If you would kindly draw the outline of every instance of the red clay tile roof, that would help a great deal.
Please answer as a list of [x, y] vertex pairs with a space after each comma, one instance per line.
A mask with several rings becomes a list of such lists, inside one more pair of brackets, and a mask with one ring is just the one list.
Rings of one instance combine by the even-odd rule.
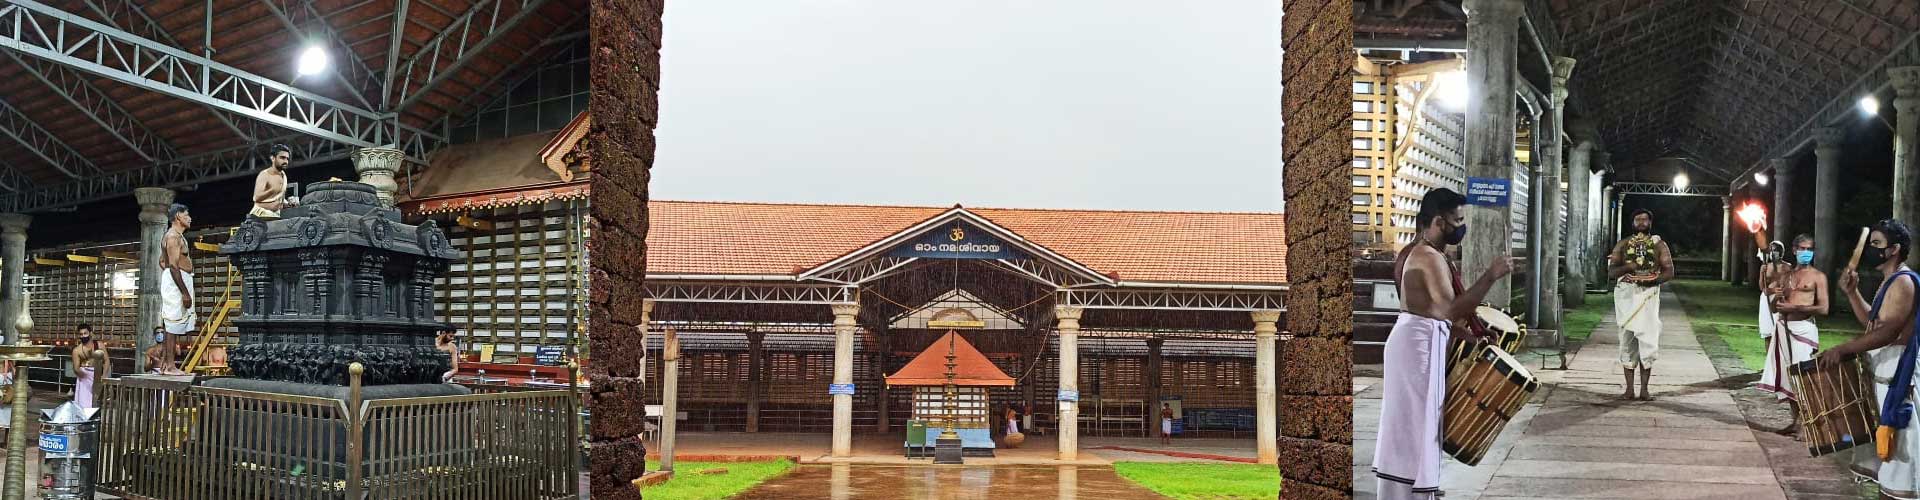
[[[1273, 213], [1222, 213], [968, 208], [968, 210], [1044, 248], [1123, 281], [1213, 284], [1284, 284], [1286, 280], [1283, 214]], [[947, 211], [941, 207], [776, 204], [716, 202], [651, 201], [647, 274], [734, 275], [794, 275], [852, 252]]]
[[946, 358], [952, 341], [952, 351], [955, 356], [954, 379], [955, 385], [966, 386], [1014, 386], [1014, 380], [997, 367], [969, 342], [951, 330], [931, 344], [895, 374], [885, 377], [888, 385], [922, 386], [929, 385], [944, 385], [946, 381]]

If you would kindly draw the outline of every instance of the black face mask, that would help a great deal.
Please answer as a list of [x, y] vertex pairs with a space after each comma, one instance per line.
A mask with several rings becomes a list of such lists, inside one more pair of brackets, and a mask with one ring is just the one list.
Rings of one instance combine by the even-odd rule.
[[1861, 263], [1870, 268], [1875, 268], [1883, 264], [1888, 261], [1887, 252], [1890, 247], [1868, 247], [1868, 251], [1861, 252]]
[[1457, 226], [1445, 236], [1445, 243], [1449, 245], [1458, 245], [1462, 243], [1467, 234], [1467, 225], [1463, 224]]

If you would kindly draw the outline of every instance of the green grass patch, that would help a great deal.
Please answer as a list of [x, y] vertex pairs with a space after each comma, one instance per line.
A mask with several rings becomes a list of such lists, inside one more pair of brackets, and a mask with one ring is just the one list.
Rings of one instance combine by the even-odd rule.
[[[1670, 283], [1688, 315], [1695, 332], [1712, 332], [1722, 338], [1733, 352], [1739, 355], [1745, 367], [1756, 371], [1764, 368], [1767, 341], [1759, 336], [1758, 321], [1759, 292], [1746, 286], [1733, 286], [1717, 280], [1675, 280]], [[1861, 328], [1850, 314], [1830, 308], [1830, 312], [1837, 313], [1814, 320], [1821, 326], [1820, 343], [1823, 350], [1853, 339], [1861, 333]]]
[[1282, 481], [1275, 466], [1267, 465], [1228, 463], [1169, 463], [1147, 462], [1115, 462], [1114, 467], [1118, 475], [1160, 494], [1176, 500], [1210, 500], [1271, 499], [1278, 495]]
[[[667, 481], [645, 487], [641, 494], [649, 500], [717, 500], [724, 499], [745, 491], [765, 481], [787, 473], [796, 465], [790, 459], [781, 459], [772, 461], [744, 462], [676, 462], [674, 476]], [[704, 474], [699, 472], [712, 469], [726, 469], [726, 473]]]
[[1588, 294], [1585, 298], [1584, 306], [1566, 309], [1562, 317], [1562, 331], [1569, 344], [1586, 341], [1592, 334], [1595, 328], [1600, 326], [1605, 315], [1611, 307], [1611, 298], [1607, 295]]

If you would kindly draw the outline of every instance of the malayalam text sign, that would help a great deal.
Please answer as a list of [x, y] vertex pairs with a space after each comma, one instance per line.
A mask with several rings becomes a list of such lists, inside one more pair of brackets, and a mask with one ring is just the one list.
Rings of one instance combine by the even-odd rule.
[[1470, 205], [1481, 206], [1500, 207], [1509, 205], [1511, 194], [1511, 179], [1469, 177], [1466, 196]]

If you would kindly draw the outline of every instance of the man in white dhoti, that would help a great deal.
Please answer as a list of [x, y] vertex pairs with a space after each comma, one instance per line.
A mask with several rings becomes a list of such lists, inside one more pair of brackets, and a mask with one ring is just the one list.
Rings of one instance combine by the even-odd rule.
[[1905, 418], [1905, 428], [1895, 434], [1890, 455], [1886, 460], [1878, 460], [1873, 451], [1856, 452], [1854, 466], [1856, 473], [1871, 468], [1885, 498], [1920, 499], [1920, 432], [1920, 415], [1897, 410], [1912, 402], [1920, 388], [1911, 383], [1911, 377], [1898, 377], [1897, 366], [1909, 355], [1908, 343], [1915, 329], [1915, 309], [1916, 285], [1920, 280], [1903, 264], [1912, 248], [1912, 231], [1903, 223], [1888, 218], [1870, 227], [1869, 246], [1861, 253], [1861, 262], [1886, 276], [1871, 304], [1858, 292], [1859, 275], [1854, 269], [1845, 270], [1838, 281], [1839, 291], [1847, 296], [1857, 320], [1868, 328], [1863, 335], [1818, 354], [1815, 360], [1824, 368], [1830, 368], [1851, 355], [1871, 351], [1876, 393], [1881, 401], [1882, 425]]
[[170, 226], [163, 238], [162, 278], [160, 282], [161, 302], [161, 323], [166, 333], [164, 354], [167, 366], [178, 366], [175, 356], [175, 344], [180, 336], [191, 332], [195, 326], [194, 295], [192, 276], [193, 263], [188, 253], [190, 246], [183, 233], [191, 227], [192, 219], [187, 207], [177, 203], [171, 205], [168, 211]]
[[1791, 413], [1797, 417], [1781, 433], [1795, 436], [1798, 441], [1798, 391], [1788, 373], [1788, 368], [1794, 364], [1810, 359], [1819, 346], [1819, 333], [1813, 319], [1828, 314], [1827, 276], [1812, 266], [1815, 249], [1813, 236], [1803, 233], [1793, 239], [1793, 268], [1780, 274], [1778, 283], [1768, 308], [1776, 314], [1767, 321], [1776, 324], [1776, 332], [1769, 340], [1767, 354], [1761, 380], [1757, 385], [1758, 389], [1777, 393], [1777, 398], [1789, 402]]
[[1651, 233], [1653, 223], [1651, 211], [1643, 208], [1633, 211], [1632, 221], [1635, 233], [1616, 244], [1608, 259], [1609, 278], [1617, 281], [1614, 291], [1614, 309], [1619, 335], [1620, 360], [1625, 380], [1625, 389], [1621, 399], [1634, 399], [1634, 373], [1639, 372], [1641, 389], [1637, 399], [1651, 400], [1650, 387], [1651, 366], [1657, 358], [1662, 323], [1659, 318], [1660, 286], [1675, 276], [1669, 248], [1659, 237]]
[[1382, 387], [1383, 395], [1373, 470], [1376, 475], [1379, 498], [1385, 500], [1433, 498], [1439, 495], [1441, 456], [1440, 441], [1441, 409], [1446, 389], [1446, 356], [1451, 320], [1467, 321], [1495, 281], [1511, 272], [1508, 257], [1496, 257], [1471, 288], [1461, 289], [1460, 280], [1443, 253], [1446, 245], [1458, 245], [1466, 235], [1465, 219], [1459, 208], [1467, 202], [1459, 193], [1442, 188], [1427, 193], [1417, 216], [1416, 241], [1400, 251], [1394, 270], [1403, 308], [1387, 341]]

